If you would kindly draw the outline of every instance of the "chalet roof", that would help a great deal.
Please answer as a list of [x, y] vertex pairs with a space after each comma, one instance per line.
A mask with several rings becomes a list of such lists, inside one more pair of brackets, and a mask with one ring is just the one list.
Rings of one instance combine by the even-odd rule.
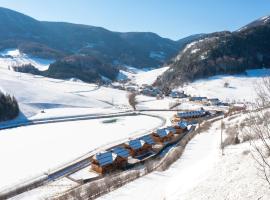
[[130, 140], [128, 143], [128, 144], [132, 149], [137, 150], [141, 148], [142, 148], [142, 146], [146, 143], [142, 140], [138, 139], [133, 139], [135, 140]]
[[170, 132], [168, 129], [158, 129], [156, 132], [157, 135], [161, 138], [163, 138], [167, 136]]
[[187, 112], [177, 113], [178, 117], [182, 118], [189, 117], [197, 116], [201, 116], [205, 115], [206, 112], [203, 110], [198, 110], [200, 111], [195, 111]]
[[117, 156], [117, 155], [112, 152], [107, 152], [107, 151], [105, 152], [96, 154], [94, 158], [96, 159], [100, 166], [104, 166], [110, 164], [112, 164]]
[[156, 144], [155, 143], [153, 139], [150, 135], [146, 135], [140, 138], [140, 139], [144, 141], [146, 143], [152, 145]]
[[166, 128], [168, 131], [173, 133], [174, 135], [176, 133], [176, 129], [173, 127], [170, 126]]
[[217, 98], [211, 98], [207, 100], [211, 101], [219, 101], [219, 99]]
[[204, 99], [207, 99], [207, 97], [191, 97], [191, 100], [195, 101], [198, 100], [200, 101]]
[[187, 128], [188, 124], [188, 123], [184, 121], [181, 121], [177, 123], [177, 127], [178, 126], [183, 129]]
[[116, 147], [112, 149], [112, 152], [123, 158], [128, 158], [129, 154], [129, 151], [123, 147]]

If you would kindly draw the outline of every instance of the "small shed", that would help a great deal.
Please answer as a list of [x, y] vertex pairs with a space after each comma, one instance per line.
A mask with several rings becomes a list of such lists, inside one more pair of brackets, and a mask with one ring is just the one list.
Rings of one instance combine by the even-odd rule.
[[114, 163], [117, 156], [115, 153], [106, 151], [106, 152], [99, 153], [94, 156], [93, 157], [91, 160], [91, 168], [95, 171], [101, 174], [104, 174], [112, 171], [113, 169], [114, 171]]
[[152, 136], [154, 140], [156, 143], [160, 143], [162, 144], [167, 142], [171, 140], [172, 140], [173, 136], [174, 138], [174, 133], [168, 129], [162, 128], [164, 129], [158, 129], [156, 132], [152, 133]]
[[127, 148], [128, 149], [131, 156], [134, 157], [140, 156], [145, 154], [151, 151], [152, 149], [152, 145], [151, 145], [147, 143], [143, 140], [139, 139], [136, 139], [132, 140], [128, 141], [130, 142], [125, 143], [125, 148]]

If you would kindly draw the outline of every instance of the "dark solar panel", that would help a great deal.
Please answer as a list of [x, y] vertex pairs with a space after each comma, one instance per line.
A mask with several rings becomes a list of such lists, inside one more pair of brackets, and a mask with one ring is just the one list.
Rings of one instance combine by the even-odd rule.
[[175, 134], [176, 132], [175, 128], [171, 127], [167, 127], [166, 130], [169, 130], [167, 131], [171, 132]]
[[96, 158], [100, 166], [104, 166], [110, 164], [112, 164], [114, 159], [113, 160], [113, 156], [112, 152], [103, 152], [105, 153], [100, 153], [96, 155]]
[[156, 132], [159, 137], [163, 138], [167, 136], [168, 135], [168, 131], [165, 130], [167, 129], [158, 129], [157, 132]]
[[117, 147], [111, 150], [116, 154], [121, 157], [126, 158], [129, 156], [129, 151], [126, 149], [122, 147]]
[[153, 139], [150, 135], [146, 135], [140, 138], [140, 139], [147, 143], [147, 144], [154, 145], [155, 143]]
[[129, 145], [132, 149], [136, 150], [141, 148], [142, 146], [141, 141], [138, 139], [133, 140], [129, 141]]
[[181, 128], [184, 129], [188, 126], [187, 122], [181, 121], [180, 122], [179, 121], [177, 125]]
[[201, 116], [205, 115], [205, 111], [201, 110], [199, 111], [194, 111], [188, 112], [178, 113], [177, 115], [181, 118], [190, 117], [197, 116]]

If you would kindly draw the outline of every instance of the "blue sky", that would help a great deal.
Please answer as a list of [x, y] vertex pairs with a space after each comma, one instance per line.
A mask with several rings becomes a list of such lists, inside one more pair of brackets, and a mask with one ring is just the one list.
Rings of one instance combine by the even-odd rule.
[[224, 30], [235, 30], [248, 23], [262, 16], [270, 15], [270, 0], [0, 0], [0, 6], [12, 9], [31, 16], [39, 20], [52, 21], [64, 21], [104, 27], [110, 30], [126, 32], [131, 31], [149, 31], [157, 33], [162, 36], [174, 39], [178, 39], [192, 34], [201, 33], [206, 33]]

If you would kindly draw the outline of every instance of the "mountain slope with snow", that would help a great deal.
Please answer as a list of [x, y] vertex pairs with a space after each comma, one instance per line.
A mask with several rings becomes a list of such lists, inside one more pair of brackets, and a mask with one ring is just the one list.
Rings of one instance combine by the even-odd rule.
[[173, 88], [184, 84], [184, 83], [193, 81], [201, 78], [205, 78], [216, 75], [229, 74], [237, 74], [249, 69], [264, 68], [270, 68], [270, 21], [268, 17], [264, 17], [248, 25], [247, 28], [240, 31], [230, 32], [228, 31], [218, 32], [206, 35], [203, 39], [195, 40], [194, 42], [190, 43], [181, 51], [179, 53], [170, 65], [170, 69], [161, 76], [155, 83], [162, 88]]

